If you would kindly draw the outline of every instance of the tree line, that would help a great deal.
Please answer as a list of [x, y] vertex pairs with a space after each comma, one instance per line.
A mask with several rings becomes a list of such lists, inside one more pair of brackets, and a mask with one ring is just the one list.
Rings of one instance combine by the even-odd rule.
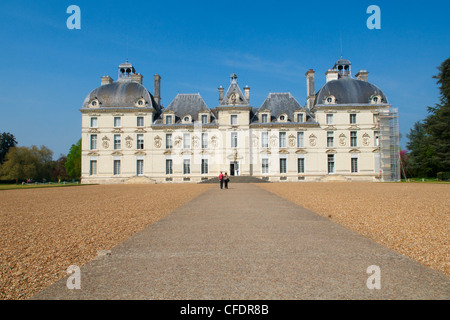
[[53, 160], [53, 151], [45, 146], [38, 147], [34, 145], [30, 147], [18, 146], [18, 142], [12, 133], [8, 132], [3, 132], [0, 136], [0, 180], [3, 181], [19, 183], [24, 182], [36, 182], [63, 181], [81, 178], [81, 139], [75, 144], [71, 148], [67, 156], [61, 154], [57, 160]]
[[423, 178], [428, 177], [450, 179], [450, 58], [448, 58], [438, 67], [439, 73], [432, 78], [437, 79], [440, 95], [440, 102], [433, 107], [427, 107], [428, 114], [425, 119], [416, 122], [410, 132], [407, 136], [409, 140], [407, 144], [408, 153], [402, 157], [402, 161], [407, 175], [411, 177], [418, 177]]

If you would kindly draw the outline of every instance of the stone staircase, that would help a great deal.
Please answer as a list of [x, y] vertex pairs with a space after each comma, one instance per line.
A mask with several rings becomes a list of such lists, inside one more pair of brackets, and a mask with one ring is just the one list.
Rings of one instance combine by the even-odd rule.
[[[251, 176], [230, 176], [230, 180], [229, 182], [230, 184], [235, 183], [269, 183], [269, 181], [259, 178]], [[219, 184], [219, 180], [218, 177], [217, 177], [199, 182], [200, 183], [212, 183]]]

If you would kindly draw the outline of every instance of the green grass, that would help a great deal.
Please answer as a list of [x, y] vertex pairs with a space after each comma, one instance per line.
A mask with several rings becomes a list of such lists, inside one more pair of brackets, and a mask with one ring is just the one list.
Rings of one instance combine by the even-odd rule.
[[405, 179], [402, 179], [401, 182], [404, 183], [433, 183], [446, 184], [450, 184], [450, 181], [437, 181], [436, 178], [408, 178], [409, 181], [405, 181]]
[[39, 184], [23, 184], [25, 185], [19, 184], [0, 184], [0, 191], [3, 190], [10, 190], [23, 189], [44, 188], [59, 187], [80, 186], [84, 186], [88, 184], [67, 183], [66, 184], [60, 183], [47, 183], [43, 184], [41, 183]]

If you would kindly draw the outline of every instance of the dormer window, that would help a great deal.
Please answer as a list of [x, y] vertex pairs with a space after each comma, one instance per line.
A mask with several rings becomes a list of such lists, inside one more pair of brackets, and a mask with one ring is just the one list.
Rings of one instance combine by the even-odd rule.
[[185, 117], [184, 115], [183, 122], [184, 123], [190, 123], [191, 121], [191, 116], [190, 115], [186, 115]]
[[279, 119], [278, 117], [279, 122], [286, 122], [288, 118], [286, 114], [283, 114], [279, 116]]
[[268, 123], [269, 121], [268, 122], [269, 115], [267, 114], [262, 114], [261, 117], [261, 123]]
[[96, 108], [100, 105], [99, 104], [98, 100], [94, 99], [96, 100], [92, 100], [90, 103], [90, 107], [95, 108]]
[[206, 114], [202, 114], [201, 117], [201, 123], [203, 124], [207, 124], [208, 122], [208, 115]]
[[295, 121], [301, 123], [304, 122], [304, 114], [302, 113], [297, 113], [296, 116], [296, 120], [298, 121]]
[[173, 124], [173, 116], [171, 115], [166, 115], [165, 118], [166, 121], [164, 122], [167, 124]]
[[381, 100], [381, 96], [377, 95], [373, 95], [370, 99], [370, 101], [372, 104], [376, 104], [381, 103], [382, 99]]
[[334, 104], [335, 102], [335, 97], [333, 96], [328, 96], [327, 98], [326, 96], [325, 103], [326, 104]]
[[143, 107], [145, 104], [145, 100], [144, 99], [140, 99], [137, 101], [137, 105], [140, 107]]

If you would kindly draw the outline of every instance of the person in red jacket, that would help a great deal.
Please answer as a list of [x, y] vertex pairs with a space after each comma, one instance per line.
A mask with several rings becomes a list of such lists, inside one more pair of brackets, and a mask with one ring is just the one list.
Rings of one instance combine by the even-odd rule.
[[223, 181], [224, 176], [221, 171], [219, 175], [220, 188], [223, 189], [223, 185], [224, 179]]

